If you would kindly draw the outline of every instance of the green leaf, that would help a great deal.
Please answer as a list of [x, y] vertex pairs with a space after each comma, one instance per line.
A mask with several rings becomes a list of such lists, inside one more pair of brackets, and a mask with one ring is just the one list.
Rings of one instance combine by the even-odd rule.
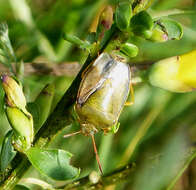
[[28, 106], [29, 110], [32, 114], [34, 119], [34, 127], [35, 133], [39, 130], [46, 120], [50, 113], [51, 109], [52, 101], [53, 101], [54, 93], [55, 89], [54, 84], [49, 84], [44, 87], [44, 88], [40, 93], [36, 99], [33, 103], [29, 103]]
[[31, 102], [27, 104], [27, 107], [28, 111], [32, 114], [33, 120], [35, 134], [37, 131], [38, 128], [39, 130], [39, 125], [40, 119], [39, 121], [40, 115], [40, 110], [39, 105], [38, 105], [33, 102]]
[[37, 148], [33, 147], [35, 148], [30, 148], [26, 153], [28, 158], [32, 164], [38, 171], [44, 175], [49, 177], [55, 180], [66, 180], [75, 178], [79, 176], [80, 170], [70, 165], [69, 163], [72, 156], [72, 154], [66, 151], [58, 149], [45, 150]]
[[172, 40], [180, 40], [182, 38], [183, 34], [183, 30], [181, 25], [177, 22], [173, 20], [169, 19], [163, 19], [163, 18], [157, 21], [157, 22], [163, 29], [167, 34], [169, 39]]
[[134, 16], [132, 18], [130, 24], [131, 29], [135, 34], [143, 37], [147, 39], [151, 37], [152, 33], [153, 23], [152, 17], [145, 11], [142, 11], [140, 12]]
[[126, 55], [130, 57], [134, 57], [137, 56], [138, 52], [138, 47], [135, 45], [131, 43], [127, 43], [129, 42], [126, 43], [122, 45], [120, 50]]
[[84, 41], [79, 38], [76, 36], [70, 34], [64, 33], [63, 36], [64, 40], [65, 40], [71, 43], [78, 45], [81, 49], [85, 49], [89, 51], [90, 51], [91, 47], [91, 45], [88, 41]]
[[16, 185], [13, 190], [31, 190], [29, 188], [23, 185]]
[[128, 2], [123, 2], [119, 3], [119, 4], [116, 9], [115, 16], [115, 21], [117, 25], [118, 28], [123, 31], [124, 30], [126, 30], [129, 26], [130, 20], [132, 16], [132, 7], [130, 3]]
[[15, 152], [12, 144], [12, 138], [13, 132], [11, 129], [6, 135], [4, 138], [2, 147], [0, 157], [0, 163], [1, 171], [3, 172], [8, 166], [15, 156], [16, 154], [16, 150]]
[[151, 30], [153, 26], [153, 22], [152, 17], [148, 14], [149, 13], [145, 11], [141, 11], [141, 12], [132, 17], [130, 25], [131, 23], [131, 28], [135, 28], [137, 26], [142, 26], [147, 30]]

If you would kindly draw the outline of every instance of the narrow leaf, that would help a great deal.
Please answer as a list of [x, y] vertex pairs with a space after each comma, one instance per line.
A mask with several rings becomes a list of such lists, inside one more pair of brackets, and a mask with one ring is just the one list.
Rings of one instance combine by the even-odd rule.
[[13, 132], [11, 129], [6, 135], [4, 138], [1, 152], [0, 157], [0, 163], [1, 171], [3, 172], [8, 166], [15, 156], [16, 155], [16, 151], [14, 151], [14, 149], [12, 145], [12, 138]]
[[46, 85], [42, 91], [40, 93], [36, 99], [33, 103], [29, 103], [28, 106], [29, 110], [32, 114], [34, 119], [34, 127], [35, 133], [39, 130], [46, 120], [50, 113], [51, 109], [51, 107], [54, 95], [55, 88], [53, 84], [48, 84], [50, 85]]

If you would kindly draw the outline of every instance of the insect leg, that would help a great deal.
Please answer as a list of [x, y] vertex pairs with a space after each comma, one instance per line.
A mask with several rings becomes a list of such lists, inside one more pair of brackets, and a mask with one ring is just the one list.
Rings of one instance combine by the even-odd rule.
[[95, 141], [94, 136], [94, 134], [90, 134], [92, 139], [93, 144], [94, 152], [96, 156], [97, 164], [98, 162], [99, 169], [102, 175], [103, 175], [103, 172], [100, 161], [97, 150]]
[[134, 98], [135, 100], [134, 95], [134, 91], [133, 86], [131, 81], [130, 83], [130, 96], [129, 94], [128, 100], [125, 104], [125, 106], [130, 106], [134, 104]]
[[63, 137], [66, 138], [79, 134], [81, 134], [83, 132], [81, 131], [82, 130], [78, 131], [64, 135]]

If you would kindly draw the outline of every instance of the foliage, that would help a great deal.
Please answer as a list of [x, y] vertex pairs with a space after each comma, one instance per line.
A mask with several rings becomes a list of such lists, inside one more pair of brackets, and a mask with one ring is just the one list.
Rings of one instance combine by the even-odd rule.
[[[195, 34], [196, 26], [194, 21], [196, 16], [194, 1], [189, 0], [141, 1], [134, 0], [115, 1], [95, 0], [48, 1], [38, 0], [34, 1], [16, 0], [2, 1], [0, 3], [0, 57], [0, 73], [3, 77], [0, 86], [0, 139], [1, 149], [0, 162], [1, 166], [0, 181], [1, 188], [6, 189], [77, 189], [100, 188], [146, 190], [179, 189], [195, 189], [196, 172], [195, 167], [195, 142], [196, 138], [195, 113], [196, 96], [194, 91], [196, 78], [195, 69], [195, 55], [196, 41]], [[106, 135], [98, 132], [95, 136], [104, 173], [102, 177], [96, 172], [92, 172], [98, 168], [94, 163], [93, 149], [87, 137], [80, 135], [64, 139], [63, 135], [80, 129], [76, 114], [73, 108], [83, 71], [104, 51], [113, 56], [119, 56], [130, 65], [135, 100], [133, 106], [125, 107], [119, 119], [120, 127], [116, 134], [111, 133]], [[184, 170], [194, 173], [191, 177]], [[186, 178], [187, 184], [179, 184]], [[71, 152], [73, 156], [70, 165]], [[81, 68], [80, 73], [77, 68]]]

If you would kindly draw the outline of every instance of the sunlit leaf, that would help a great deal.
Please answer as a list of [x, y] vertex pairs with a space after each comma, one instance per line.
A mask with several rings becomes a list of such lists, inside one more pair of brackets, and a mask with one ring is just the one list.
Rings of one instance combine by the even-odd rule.
[[174, 40], [178, 40], [182, 38], [183, 34], [183, 30], [181, 25], [177, 22], [173, 20], [169, 19], [163, 19], [163, 18], [159, 20], [161, 26], [165, 28], [164, 29], [167, 33], [169, 39]]
[[149, 39], [150, 38], [152, 34], [153, 22], [152, 17], [147, 13], [149, 12], [143, 11], [140, 12], [134, 16], [132, 18], [130, 24], [131, 29], [135, 34], [143, 37], [147, 39]]
[[129, 26], [130, 20], [132, 16], [132, 8], [130, 3], [128, 2], [123, 2], [119, 3], [119, 4], [116, 9], [115, 16], [115, 21], [117, 25], [118, 28], [123, 31], [124, 30], [126, 30]]
[[75, 178], [79, 175], [80, 171], [80, 170], [70, 165], [69, 163], [72, 156], [72, 154], [66, 151], [58, 149], [46, 150], [41, 149], [37, 148], [30, 148], [26, 153], [28, 158], [34, 167], [41, 173], [55, 180], [66, 180]]

